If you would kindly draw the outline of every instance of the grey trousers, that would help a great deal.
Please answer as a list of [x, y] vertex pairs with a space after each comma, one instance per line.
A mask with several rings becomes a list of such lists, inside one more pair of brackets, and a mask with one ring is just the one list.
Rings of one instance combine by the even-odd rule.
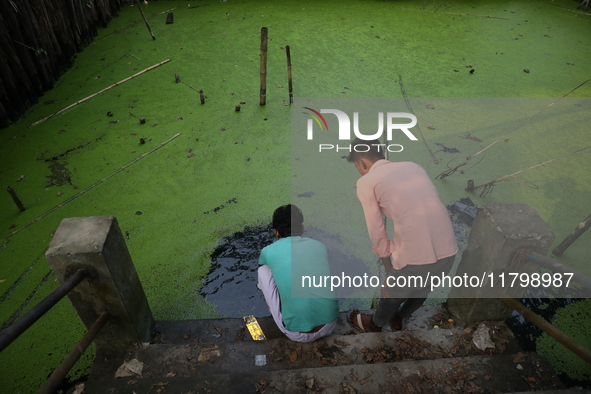
[[[424, 287], [409, 286], [403, 287], [388, 287], [388, 298], [381, 298], [373, 318], [373, 322], [376, 326], [381, 327], [385, 325], [396, 315], [404, 319], [408, 318], [418, 309], [422, 306], [431, 290], [427, 283]], [[452, 267], [455, 259], [455, 255], [449, 257], [441, 259], [432, 264], [418, 265], [408, 265], [401, 269], [390, 273], [391, 280], [396, 279], [400, 282], [402, 282], [399, 277], [421, 276], [424, 280], [429, 272], [431, 276], [438, 275], [443, 273], [447, 274]]]

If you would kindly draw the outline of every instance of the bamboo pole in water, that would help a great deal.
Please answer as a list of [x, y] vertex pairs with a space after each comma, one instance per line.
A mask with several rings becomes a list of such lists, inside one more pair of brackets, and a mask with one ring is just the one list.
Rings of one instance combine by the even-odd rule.
[[132, 79], [140, 75], [157, 67], [170, 61], [172, 59], [168, 59], [147, 68], [133, 75], [113, 84], [106, 88], [100, 91], [78, 101], [36, 122], [30, 125], [29, 127], [32, 127], [42, 122], [47, 120], [56, 115], [69, 109], [90, 99], [112, 88]]
[[261, 27], [261, 44], [260, 67], [260, 105], [266, 105], [266, 85], [267, 63], [267, 43], [268, 31], [267, 27]]
[[21, 212], [25, 211], [26, 209], [24, 206], [24, 205], [20, 199], [17, 195], [13, 187], [8, 185], [6, 189], [13, 199], [15, 203]]
[[288, 80], [289, 96], [289, 100], [290, 104], [293, 104], [293, 93], [292, 76], [291, 55], [290, 50], [290, 46], [288, 45], [285, 47], [286, 51], [287, 60]]
[[137, 4], [137, 6], [146, 25], [151, 35], [153, 40], [155, 40], [156, 39], [154, 34], [141, 8], [139, 0], [136, 0]]
[[577, 226], [566, 238], [563, 242], [553, 249], [552, 254], [556, 256], [561, 256], [570, 245], [575, 241], [585, 232], [591, 227], [591, 214], [589, 216], [577, 225]]

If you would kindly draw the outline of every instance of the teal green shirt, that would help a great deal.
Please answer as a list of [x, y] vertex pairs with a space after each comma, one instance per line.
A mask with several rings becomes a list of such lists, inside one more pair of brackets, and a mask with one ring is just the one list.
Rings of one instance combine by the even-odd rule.
[[312, 239], [298, 236], [281, 239], [262, 249], [259, 260], [260, 265], [268, 265], [271, 270], [278, 289], [281, 301], [281, 310], [284, 324], [286, 329], [292, 332], [307, 332], [320, 325], [329, 323], [335, 320], [339, 314], [338, 301], [330, 288], [330, 279], [325, 286], [310, 286], [314, 281], [306, 280], [302, 287], [302, 276], [316, 277], [316, 283], [320, 283], [319, 277], [331, 276], [330, 272], [326, 247], [320, 242]]

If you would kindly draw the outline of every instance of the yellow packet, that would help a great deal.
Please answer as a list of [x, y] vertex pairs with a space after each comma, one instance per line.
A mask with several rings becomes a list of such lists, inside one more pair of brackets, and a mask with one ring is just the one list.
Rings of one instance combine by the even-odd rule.
[[253, 315], [249, 315], [244, 317], [243, 318], [250, 333], [254, 341], [255, 340], [266, 340], [266, 338], [258, 322], [254, 316]]

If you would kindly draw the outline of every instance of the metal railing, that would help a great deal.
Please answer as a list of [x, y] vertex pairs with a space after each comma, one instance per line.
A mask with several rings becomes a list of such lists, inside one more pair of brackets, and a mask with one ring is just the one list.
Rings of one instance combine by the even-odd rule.
[[37, 394], [46, 394], [54, 393], [61, 382], [79, 359], [101, 330], [108, 320], [108, 314], [104, 311], [96, 320], [95, 322], [74, 348], [55, 370], [42, 387], [38, 390]]
[[[90, 276], [89, 272], [84, 269], [78, 269], [74, 274], [17, 321], [0, 333], [0, 352], [8, 346], [38, 320], [82, 281]], [[108, 313], [102, 312], [91, 327], [79, 342], [47, 380], [43, 386], [36, 392], [39, 394], [47, 394], [54, 393], [61, 382], [101, 330], [108, 319]]]
[[586, 288], [591, 289], [591, 277], [584, 274], [571, 268], [567, 267], [560, 263], [548, 257], [533, 251], [529, 251], [525, 253], [525, 257], [526, 257], [543, 267], [553, 271], [553, 272], [568, 273], [573, 273], [573, 280], [581, 285]]
[[[542, 317], [529, 309], [522, 303], [518, 300], [513, 298], [503, 298], [502, 301], [516, 311], [533, 324], [545, 332], [551, 337], [571, 351], [586, 362], [591, 364], [591, 351], [579, 343], [573, 338], [554, 326]], [[537, 263], [541, 266], [554, 272], [569, 273], [573, 274], [573, 280], [586, 288], [591, 289], [591, 277], [565, 266], [558, 262], [536, 252], [531, 251], [527, 251], [524, 256]], [[516, 253], [523, 253], [522, 250]]]

